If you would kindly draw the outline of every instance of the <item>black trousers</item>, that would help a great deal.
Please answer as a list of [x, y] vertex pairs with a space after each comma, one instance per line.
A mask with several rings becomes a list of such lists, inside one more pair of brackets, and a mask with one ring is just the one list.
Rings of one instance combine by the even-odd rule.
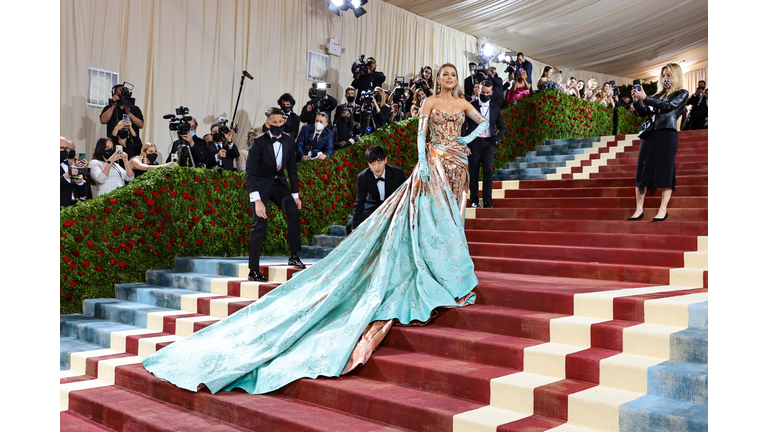
[[485, 207], [492, 205], [491, 199], [492, 193], [493, 171], [494, 152], [493, 137], [478, 137], [468, 145], [471, 153], [468, 157], [468, 166], [470, 181], [470, 202], [479, 206], [478, 191], [478, 186], [480, 169], [481, 165], [483, 169], [483, 202]]
[[[301, 249], [300, 226], [300, 219], [299, 210], [288, 188], [276, 178], [271, 192], [271, 196], [261, 196], [261, 200], [266, 206], [270, 200], [284, 213], [286, 219], [289, 248], [291, 254], [298, 254]], [[249, 269], [258, 271], [261, 251], [263, 242], [267, 231], [268, 224], [268, 220], [257, 216], [255, 210], [255, 203], [250, 203], [253, 216], [253, 224], [251, 232], [251, 236], [249, 252]]]

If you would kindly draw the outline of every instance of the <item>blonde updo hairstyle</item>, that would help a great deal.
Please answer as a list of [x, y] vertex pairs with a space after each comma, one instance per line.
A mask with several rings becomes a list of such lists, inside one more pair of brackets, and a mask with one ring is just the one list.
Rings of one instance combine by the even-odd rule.
[[449, 63], [445, 63], [439, 67], [437, 73], [433, 75], [435, 84], [433, 90], [433, 95], [438, 95], [440, 92], [439, 87], [438, 80], [441, 75], [442, 71], [446, 68], [452, 68], [456, 73], [456, 80], [457, 82], [451, 93], [456, 98], [460, 98], [459, 91], [459, 87], [460, 87], [459, 83], [461, 82], [458, 75], [458, 70], [453, 64]]

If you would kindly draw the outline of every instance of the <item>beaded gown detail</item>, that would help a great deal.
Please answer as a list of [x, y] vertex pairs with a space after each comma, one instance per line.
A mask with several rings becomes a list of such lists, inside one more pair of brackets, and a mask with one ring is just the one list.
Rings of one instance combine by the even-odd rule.
[[[369, 217], [324, 259], [296, 274], [292, 278], [250, 305], [222, 320], [159, 350], [142, 361], [146, 370], [178, 387], [193, 391], [206, 387], [213, 393], [240, 388], [255, 395], [270, 392], [300, 378], [337, 377], [366, 362], [393, 324], [422, 325], [429, 321], [438, 307], [458, 307], [473, 303], [476, 295], [471, 291], [478, 283], [464, 233], [464, 217], [469, 179], [465, 146], [457, 142], [465, 116], [463, 111], [452, 115], [436, 110], [420, 119], [419, 134], [430, 131], [431, 138], [426, 147], [426, 158], [430, 174], [429, 182], [421, 182], [418, 163], [409, 178]], [[476, 111], [469, 114], [478, 124], [485, 119]]]

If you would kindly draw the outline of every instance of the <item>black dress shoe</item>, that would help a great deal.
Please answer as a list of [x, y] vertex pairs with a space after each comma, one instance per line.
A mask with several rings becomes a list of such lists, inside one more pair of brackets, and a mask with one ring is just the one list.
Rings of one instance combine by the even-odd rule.
[[483, 207], [485, 208], [494, 208], [494, 206], [492, 205], [488, 205], [488, 206]]
[[635, 217], [631, 217], [626, 220], [630, 221], [636, 221], [643, 218], [644, 216], [644, 212], [642, 212], [639, 216]]
[[248, 275], [248, 281], [265, 282], [269, 282], [269, 280], [258, 271], [252, 270], [251, 269]]
[[295, 268], [301, 269], [305, 269], [306, 267], [301, 261], [298, 255], [292, 254], [294, 255], [290, 255], [288, 262], [288, 266], [289, 264]]
[[660, 221], [664, 221], [668, 216], [669, 215], [667, 211], [665, 215], [663, 218], [657, 218], [655, 217], [651, 220], [654, 222]]

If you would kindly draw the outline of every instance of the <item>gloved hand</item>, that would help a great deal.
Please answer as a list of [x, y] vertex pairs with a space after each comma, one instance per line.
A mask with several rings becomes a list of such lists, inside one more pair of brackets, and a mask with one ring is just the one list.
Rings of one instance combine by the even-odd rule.
[[417, 139], [417, 143], [419, 166], [419, 175], [423, 183], [424, 182], [429, 182], [429, 168], [426, 157], [426, 135], [419, 134]]
[[489, 125], [489, 120], [484, 120], [486, 121], [481, 122], [478, 126], [473, 132], [466, 136], [461, 136], [457, 138], [457, 142], [463, 145], [466, 145], [474, 140], [487, 129]]

